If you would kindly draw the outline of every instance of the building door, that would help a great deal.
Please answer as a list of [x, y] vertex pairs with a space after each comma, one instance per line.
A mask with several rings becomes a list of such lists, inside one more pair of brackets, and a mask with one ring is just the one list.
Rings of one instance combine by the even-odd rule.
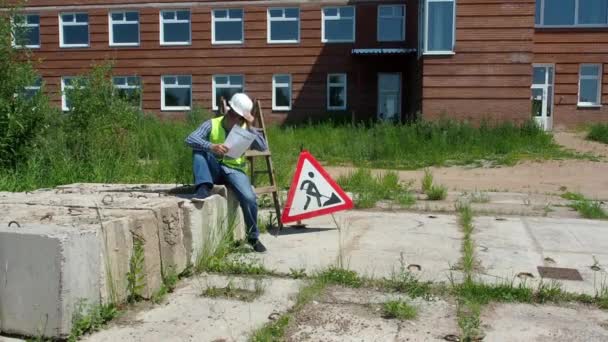
[[384, 121], [399, 122], [401, 118], [401, 73], [378, 73], [378, 119]]
[[547, 131], [552, 130], [553, 99], [554, 65], [547, 65], [535, 64], [533, 67], [533, 80], [531, 90], [532, 112], [532, 116], [538, 125]]

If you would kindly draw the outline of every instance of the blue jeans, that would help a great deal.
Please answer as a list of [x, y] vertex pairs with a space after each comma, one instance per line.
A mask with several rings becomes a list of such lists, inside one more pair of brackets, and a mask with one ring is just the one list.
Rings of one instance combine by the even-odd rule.
[[211, 153], [199, 151], [193, 152], [193, 169], [195, 184], [197, 186], [204, 184], [211, 186], [214, 184], [222, 184], [231, 188], [236, 194], [243, 212], [245, 224], [247, 228], [247, 234], [250, 239], [257, 239], [259, 235], [259, 230], [257, 224], [257, 220], [258, 212], [256, 195], [252, 189], [251, 183], [247, 175], [239, 170], [231, 169], [219, 163], [215, 156]]

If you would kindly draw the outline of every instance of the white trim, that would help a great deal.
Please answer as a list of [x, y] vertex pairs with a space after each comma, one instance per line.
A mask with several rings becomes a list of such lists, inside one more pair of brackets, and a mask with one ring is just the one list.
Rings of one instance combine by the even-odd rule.
[[[193, 84], [191, 75], [176, 75], [161, 75], [161, 111], [184, 111], [191, 110], [193, 100], [192, 97], [192, 90]], [[190, 92], [190, 106], [172, 106], [170, 107], [165, 105], [165, 87], [172, 88], [177, 88], [182, 89], [189, 88]], [[179, 85], [179, 77], [190, 77], [190, 85]], [[165, 85], [165, 77], [176, 77], [176, 83], [171, 85]]]
[[[173, 9], [169, 10], [163, 10], [159, 11], [159, 41], [161, 46], [184, 46], [191, 45], [192, 41], [192, 14], [190, 9]], [[188, 28], [189, 34], [187, 41], [171, 42], [164, 42], [164, 25], [165, 21], [167, 23], [188, 24]], [[177, 19], [177, 12], [181, 12], [183, 11], [188, 12], [189, 17], [188, 20], [182, 19]], [[174, 19], [163, 19], [163, 13], [168, 13], [173, 11], [174, 15]]]
[[[84, 12], [62, 12], [58, 14], [59, 18], [59, 24], [60, 38], [59, 42], [61, 48], [88, 47], [90, 46], [90, 28], [89, 21], [90, 19], [88, 13]], [[87, 26], [87, 44], [64, 44], [64, 26]], [[87, 16], [87, 22], [85, 23], [76, 22], [76, 16], [80, 14], [81, 15], [83, 14]], [[63, 15], [73, 15], [73, 22], [63, 22]]]
[[[292, 108], [292, 92], [293, 94], [292, 85], [292, 78], [291, 74], [274, 74], [272, 78], [272, 110], [277, 111], [290, 111]], [[276, 106], [276, 88], [284, 88], [289, 87], [289, 106]], [[290, 78], [289, 79], [288, 83], [276, 83], [276, 77], [281, 77], [281, 76]]]
[[[128, 11], [108, 11], [108, 22], [109, 42], [109, 46], [114, 47], [135, 46], [139, 46], [141, 40], [140, 19], [139, 12], [130, 10]], [[137, 24], [137, 42], [133, 43], [114, 43], [113, 39], [114, 37], [113, 26], [114, 24], [121, 25], [132, 25]], [[126, 13], [138, 13], [138, 21], [128, 21], [126, 18]], [[124, 18], [123, 20], [115, 22], [112, 17], [112, 14], [116, 14], [118, 13], [122, 13]]]
[[[406, 5], [404, 4], [399, 5], [395, 4], [391, 5], [381, 5], [377, 6], [377, 42], [402, 42], [406, 40]], [[381, 18], [394, 19], [402, 19], [402, 39], [382, 39], [380, 36], [380, 28]], [[393, 13], [392, 15], [390, 16], [381, 17], [380, 12], [381, 8], [391, 8]], [[403, 8], [402, 9], [402, 16], [395, 16], [395, 8], [399, 7]]]
[[[212, 45], [232, 45], [243, 44], [245, 40], [244, 21], [245, 23], [245, 12], [243, 8], [220, 8], [216, 9], [211, 9], [211, 17]], [[217, 41], [215, 36], [216, 32], [215, 25], [216, 21], [221, 22], [241, 22], [241, 40], [225, 41]], [[241, 11], [241, 18], [231, 18], [229, 12], [233, 10], [237, 10]], [[216, 11], [226, 11], [226, 18], [216, 18], [215, 15]]]
[[[40, 16], [38, 13], [29, 13], [25, 14], [16, 14], [21, 15], [25, 17], [25, 24], [22, 25], [22, 27], [38, 27], [38, 44], [36, 45], [29, 44], [23, 45], [16, 45], [16, 41], [15, 39], [14, 32], [16, 28], [14, 21], [14, 17], [10, 17], [11, 31], [11, 44], [13, 48], [19, 49], [28, 48], [33, 49], [37, 49], [41, 47]], [[27, 19], [31, 16], [38, 16], [38, 24], [30, 24]]]
[[67, 86], [65, 85], [65, 81], [69, 79], [69, 80], [73, 80], [77, 77], [73, 76], [62, 76], [61, 79], [61, 95], [62, 111], [66, 112], [72, 109], [67, 107], [67, 99], [65, 90], [68, 89], [74, 89], [74, 85]]
[[[301, 13], [300, 8], [296, 7], [271, 7], [267, 9], [267, 44], [289, 44], [300, 43], [301, 33]], [[297, 38], [294, 40], [271, 40], [271, 22], [280, 22], [282, 21], [288, 22], [297, 21]], [[285, 12], [286, 9], [296, 9], [298, 12], [298, 18], [287, 18]], [[269, 15], [271, 10], [282, 10], [282, 17], [278, 18], [273, 18]]]
[[[216, 102], [216, 88], [217, 86], [216, 81], [216, 77], [228, 77], [228, 85], [224, 85], [219, 88], [240, 88], [241, 92], [245, 92], [245, 78], [244, 74], [216, 74], [212, 76], [212, 110], [217, 111], [219, 108]], [[242, 77], [242, 84], [238, 85], [237, 84], [233, 85], [230, 81], [230, 77], [235, 77], [233, 76]], [[228, 100], [230, 99], [225, 99]]]
[[[579, 75], [578, 86], [577, 103], [577, 107], [596, 108], [602, 106], [602, 87], [603, 65], [599, 63], [585, 63], [581, 65], [580, 63], [578, 77]], [[583, 80], [595, 80], [598, 89], [596, 94], [598, 102], [580, 102], [581, 92], [581, 86]], [[594, 76], [588, 76], [590, 75], [582, 76], [582, 69], [587, 66], [598, 67], [598, 74]]]
[[[347, 106], [348, 78], [346, 73], [329, 73], [327, 76], [326, 88], [327, 102], [327, 110], [333, 111], [334, 110], [346, 110]], [[344, 90], [344, 106], [330, 106], [330, 87], [342, 87]], [[330, 76], [344, 76], [344, 82], [334, 83], [330, 83]]]
[[[321, 14], [322, 30], [321, 41], [324, 43], [354, 43], [356, 40], [356, 6], [331, 6], [329, 7], [321, 7]], [[339, 20], [343, 19], [340, 14], [340, 9], [344, 8], [350, 8], [353, 10], [353, 14], [352, 18], [350, 17], [345, 17], [344, 19], [352, 19], [353, 23], [352, 24], [352, 39], [342, 40], [330, 40], [326, 38], [325, 33], [325, 25], [326, 19], [329, 20]], [[327, 19], [325, 15], [325, 9], [336, 9], [339, 13], [335, 16], [329, 16]]]
[[[457, 4], [456, 0], [425, 0], [424, 9], [424, 21], [423, 44], [423, 55], [451, 55], [455, 54], [456, 32], [456, 10]], [[428, 25], [430, 2], [453, 2], [453, 12], [452, 39], [451, 50], [441, 50], [429, 51], [428, 49], [429, 25]]]
[[580, 24], [579, 21], [580, 0], [574, 0], [575, 4], [574, 13], [574, 23], [569, 25], [570, 24], [548, 25], [544, 24], [545, 20], [545, 0], [540, 0], [540, 23], [535, 23], [535, 28], [604, 28], [608, 27], [608, 16], [607, 18], [607, 22], [602, 24]]

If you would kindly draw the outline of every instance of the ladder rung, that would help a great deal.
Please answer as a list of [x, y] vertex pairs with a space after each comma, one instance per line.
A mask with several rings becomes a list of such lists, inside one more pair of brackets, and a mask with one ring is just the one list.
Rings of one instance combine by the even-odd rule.
[[255, 193], [258, 194], [264, 194], [276, 192], [277, 190], [276, 186], [267, 186], [265, 187], [259, 187], [255, 188]]
[[271, 152], [267, 150], [265, 151], [261, 151], [249, 150], [245, 152], [245, 157], [253, 157], [266, 156], [270, 156], [271, 154]]

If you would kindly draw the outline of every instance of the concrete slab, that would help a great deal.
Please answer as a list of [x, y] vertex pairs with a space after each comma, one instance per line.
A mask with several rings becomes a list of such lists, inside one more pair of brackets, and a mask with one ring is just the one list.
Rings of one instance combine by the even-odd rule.
[[[572, 268], [578, 269], [584, 281], [557, 281], [568, 291], [585, 293], [593, 295], [604, 285], [608, 284], [608, 274], [606, 270], [608, 264], [608, 222], [578, 219], [529, 218], [505, 217], [498, 221], [493, 217], [476, 217], [473, 237], [476, 247], [476, 257], [481, 263], [480, 278], [485, 281], [496, 282], [510, 281], [514, 278], [518, 282], [523, 279], [532, 286], [536, 286], [540, 280], [537, 266]], [[526, 273], [532, 274], [533, 278], [523, 276]], [[553, 280], [545, 278], [545, 282]], [[522, 279], [516, 278], [520, 274]]]
[[267, 323], [271, 314], [285, 312], [295, 303], [294, 299], [303, 283], [288, 279], [263, 279], [264, 294], [250, 303], [229, 299], [200, 297], [206, 286], [224, 286], [229, 282], [238, 287], [244, 284], [244, 288], [251, 288], [253, 280], [246, 278], [209, 275], [201, 278], [187, 280], [180, 288], [168, 296], [164, 304], [143, 312], [129, 312], [107, 329], [82, 339], [90, 342], [147, 341], [248, 341], [251, 332]]
[[0, 342], [25, 342], [26, 340], [15, 338], [8, 337], [4, 336], [0, 336]]
[[55, 337], [68, 335], [72, 325], [72, 316], [83, 300], [92, 305], [99, 302], [100, 274], [103, 273], [100, 241], [97, 230], [76, 231], [57, 226], [45, 225], [24, 225], [20, 227], [0, 228], [0, 313], [0, 331], [22, 335]]
[[367, 211], [351, 211], [335, 215], [341, 227], [339, 231], [330, 216], [322, 217], [306, 221], [308, 228], [302, 229], [288, 228], [280, 233], [278, 237], [266, 234], [262, 238], [269, 251], [261, 258], [267, 267], [280, 272], [289, 273], [291, 269], [297, 270], [304, 269], [310, 274], [316, 271], [341, 263], [343, 267], [352, 269], [363, 275], [371, 277], [388, 277], [403, 266], [419, 265], [421, 269], [417, 274], [424, 280], [447, 281], [451, 272], [450, 267], [459, 262], [462, 235], [458, 227], [455, 216], [447, 215], [427, 215], [415, 213], [394, 213]]
[[608, 340], [608, 312], [594, 309], [590, 309], [580, 305], [575, 305], [567, 307], [560, 307], [548, 305], [538, 306], [523, 304], [491, 304], [483, 310], [481, 317], [482, 327], [485, 334], [484, 341], [526, 341], [567, 342], [576, 341], [599, 342]]
[[[345, 289], [337, 287], [331, 287], [324, 297], [305, 306], [295, 317], [287, 332], [286, 340], [291, 341], [441, 341], [446, 335], [459, 333], [456, 316], [456, 305], [442, 300], [428, 301], [420, 299], [410, 299], [402, 295], [385, 294], [365, 289]], [[405, 321], [394, 319], [386, 319], [382, 317], [383, 313], [381, 307], [384, 301], [402, 299], [416, 307], [418, 314], [415, 319]]]

